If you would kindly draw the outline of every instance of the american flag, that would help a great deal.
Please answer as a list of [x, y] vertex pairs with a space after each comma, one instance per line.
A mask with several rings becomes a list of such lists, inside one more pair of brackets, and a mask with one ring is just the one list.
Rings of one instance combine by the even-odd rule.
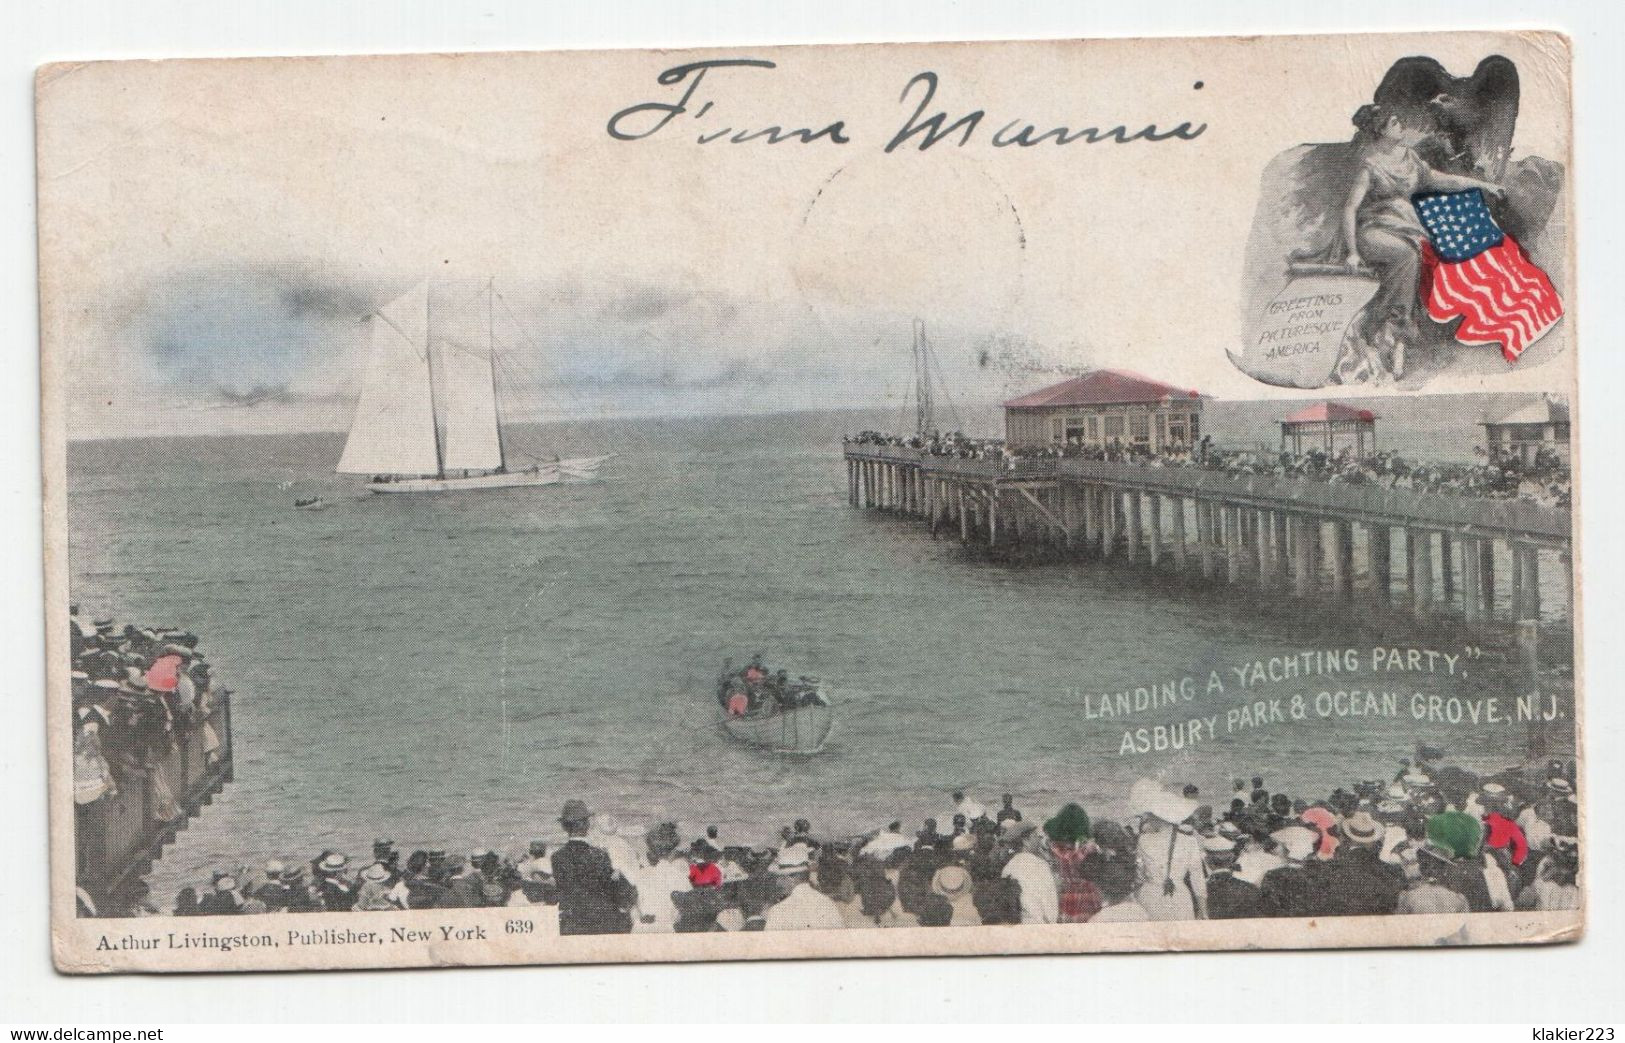
[[1498, 344], [1508, 362], [1515, 362], [1525, 349], [1552, 328], [1563, 315], [1563, 305], [1546, 274], [1530, 260], [1519, 244], [1496, 225], [1478, 188], [1460, 192], [1417, 195], [1411, 200], [1430, 240], [1422, 244], [1421, 299], [1432, 319], [1443, 323], [1462, 318], [1454, 337], [1463, 344]]

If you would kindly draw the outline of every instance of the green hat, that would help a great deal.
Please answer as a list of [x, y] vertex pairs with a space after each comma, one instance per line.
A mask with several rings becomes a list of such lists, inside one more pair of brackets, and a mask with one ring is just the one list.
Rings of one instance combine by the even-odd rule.
[[1076, 843], [1091, 838], [1091, 825], [1089, 817], [1082, 807], [1075, 803], [1068, 803], [1052, 818], [1044, 823], [1044, 831], [1053, 841], [1065, 843]]
[[1426, 832], [1428, 840], [1451, 853], [1457, 859], [1477, 858], [1483, 838], [1483, 831], [1480, 822], [1471, 815], [1457, 811], [1447, 811], [1429, 817], [1426, 823]]

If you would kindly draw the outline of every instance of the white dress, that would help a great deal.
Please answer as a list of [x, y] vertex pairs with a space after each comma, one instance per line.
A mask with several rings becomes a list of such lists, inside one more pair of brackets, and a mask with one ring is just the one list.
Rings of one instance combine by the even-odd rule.
[[1029, 852], [1020, 852], [1011, 858], [1002, 873], [1004, 877], [1016, 880], [1021, 888], [1021, 903], [1022, 923], [1059, 923], [1059, 896], [1054, 874], [1049, 865], [1040, 857]]
[[[636, 875], [629, 878], [638, 891], [637, 905], [634, 911], [633, 933], [672, 933], [680, 914], [671, 896], [673, 892], [685, 892], [692, 889], [686, 861], [666, 860], [637, 871]], [[645, 923], [643, 918], [653, 916], [653, 922]]]
[[[1141, 833], [1139, 844], [1139, 863], [1144, 882], [1135, 897], [1153, 921], [1192, 920], [1198, 917], [1197, 894], [1205, 907], [1206, 896], [1204, 862], [1200, 843], [1193, 834], [1178, 831], [1170, 848], [1169, 827], [1165, 825], [1158, 829]], [[1170, 879], [1174, 885], [1172, 894], [1166, 893], [1165, 883]]]

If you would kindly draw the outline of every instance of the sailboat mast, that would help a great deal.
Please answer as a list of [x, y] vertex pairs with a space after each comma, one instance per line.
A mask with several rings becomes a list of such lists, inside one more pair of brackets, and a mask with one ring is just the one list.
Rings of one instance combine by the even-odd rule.
[[930, 351], [926, 338], [924, 320], [916, 317], [913, 332], [913, 348], [915, 371], [916, 433], [921, 438], [928, 437], [934, 424], [930, 371], [929, 367]]
[[434, 433], [437, 477], [445, 477], [444, 458], [444, 451], [439, 429], [438, 410], [431, 346], [433, 342], [432, 329], [431, 286], [426, 281], [424, 294], [425, 314], [425, 329], [424, 358], [427, 369], [432, 422], [430, 423]]
[[488, 280], [488, 355], [491, 380], [492, 400], [499, 462], [498, 472], [506, 472], [506, 459], [502, 428], [501, 409], [496, 380], [496, 360], [494, 344], [494, 276]]

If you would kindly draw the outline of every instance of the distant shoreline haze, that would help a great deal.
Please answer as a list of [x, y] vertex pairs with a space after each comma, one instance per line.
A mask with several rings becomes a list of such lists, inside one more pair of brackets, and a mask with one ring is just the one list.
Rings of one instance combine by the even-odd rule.
[[[313, 403], [268, 402], [249, 406], [147, 411], [125, 429], [109, 424], [83, 424], [89, 430], [75, 430], [76, 412], [70, 405], [68, 441], [78, 443], [128, 440], [345, 435], [352, 419], [354, 402], [334, 399]], [[1539, 396], [1527, 392], [1334, 399], [1355, 407], [1372, 409], [1377, 415], [1377, 448], [1417, 459], [1471, 461], [1484, 438], [1480, 422], [1490, 413]], [[560, 431], [608, 452], [635, 451], [635, 446], [616, 446], [617, 428], [651, 424], [736, 419], [755, 422], [770, 418], [820, 418], [820, 426], [835, 418], [848, 418], [834, 435], [872, 429], [907, 434], [913, 427], [912, 405], [900, 402], [822, 409], [788, 409], [766, 402], [757, 410], [634, 411], [568, 416], [546, 416], [522, 409], [509, 414], [508, 423], [521, 431]], [[1279, 418], [1320, 397], [1269, 400], [1207, 400], [1201, 430], [1221, 445], [1273, 451], [1279, 444]], [[958, 424], [945, 406], [939, 409], [939, 430], [960, 430], [974, 437], [1002, 437], [1002, 407], [996, 400], [956, 405]]]

